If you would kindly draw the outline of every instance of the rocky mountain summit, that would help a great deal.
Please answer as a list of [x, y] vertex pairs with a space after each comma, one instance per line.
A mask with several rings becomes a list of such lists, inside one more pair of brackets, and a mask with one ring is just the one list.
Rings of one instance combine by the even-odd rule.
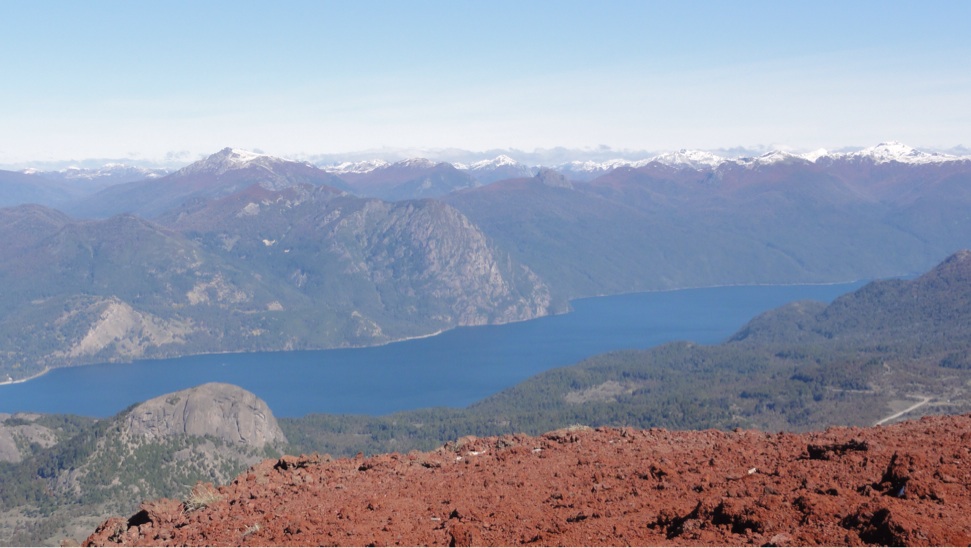
[[249, 445], [260, 449], [268, 444], [275, 446], [286, 442], [286, 438], [266, 403], [251, 393], [236, 386], [223, 383], [208, 383], [178, 393], [160, 396], [137, 406], [125, 416], [125, 429], [129, 435], [149, 440], [155, 440], [178, 436], [212, 436], [228, 443]]
[[84, 544], [88, 546], [127, 545], [808, 545], [968, 545], [971, 534], [971, 415], [926, 418], [885, 427], [828, 429], [824, 432], [801, 434], [748, 431], [679, 431], [573, 427], [534, 437], [515, 435], [487, 438], [465, 437], [428, 453], [390, 454], [334, 460], [327, 456], [314, 455], [263, 461], [223, 487], [198, 486], [188, 501], [162, 500], [145, 503], [133, 517], [107, 519]]

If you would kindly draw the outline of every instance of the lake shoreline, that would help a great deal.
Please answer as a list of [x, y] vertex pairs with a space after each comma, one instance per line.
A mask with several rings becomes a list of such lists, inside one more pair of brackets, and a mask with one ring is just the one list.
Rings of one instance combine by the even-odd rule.
[[8, 374], [8, 379], [4, 381], [0, 381], [0, 386], [19, 384], [25, 383], [30, 381], [41, 377], [45, 375], [54, 369], [58, 368], [45, 367], [42, 371], [31, 376], [21, 379], [13, 379]]
[[720, 343], [760, 313], [797, 300], [829, 301], [858, 288], [860, 284], [741, 286], [664, 291], [575, 299], [571, 313], [549, 315], [532, 320], [498, 325], [469, 326], [378, 346], [316, 350], [223, 353], [60, 368], [32, 381], [0, 387], [0, 412], [27, 412], [109, 417], [131, 405], [162, 395], [210, 382], [233, 383], [263, 399], [278, 417], [300, 417], [311, 413], [379, 415], [426, 407], [465, 407], [544, 371], [575, 364], [593, 355], [625, 349], [643, 349], [678, 340], [704, 345]]
[[[849, 281], [794, 283], [746, 283], [688, 286], [666, 289], [654, 289], [576, 297], [568, 300], [567, 310], [539, 315], [532, 318], [495, 323], [470, 325], [459, 325], [424, 334], [403, 337], [368, 345], [354, 345], [318, 348], [263, 350], [258, 352], [309, 352], [335, 350], [377, 348], [393, 344], [430, 338], [461, 328], [506, 325], [534, 321], [542, 318], [574, 313], [573, 302], [590, 299], [631, 296], [642, 294], [653, 294], [712, 289], [756, 287], [808, 287], [846, 285], [858, 283], [864, 280], [858, 279]], [[10, 379], [0, 382], [0, 386], [24, 383], [40, 378], [54, 370], [107, 364], [124, 365], [146, 360], [156, 360], [161, 361], [195, 357], [246, 354], [254, 352], [250, 350], [235, 351], [227, 350], [197, 353], [183, 354], [132, 360], [86, 363], [49, 367], [45, 367], [43, 371], [22, 379]]]

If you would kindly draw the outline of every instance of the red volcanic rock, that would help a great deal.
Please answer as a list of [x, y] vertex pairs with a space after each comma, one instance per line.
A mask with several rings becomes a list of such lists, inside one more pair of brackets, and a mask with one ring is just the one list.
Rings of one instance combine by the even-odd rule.
[[885, 427], [837, 428], [811, 434], [613, 429], [564, 429], [536, 437], [513, 435], [479, 439], [468, 436], [430, 453], [393, 454], [333, 460], [326, 456], [287, 457], [257, 465], [226, 487], [195, 490], [209, 498], [188, 503], [164, 500], [146, 504], [132, 518], [109, 518], [84, 545], [826, 545], [968, 545], [971, 541], [971, 415], [929, 418]]

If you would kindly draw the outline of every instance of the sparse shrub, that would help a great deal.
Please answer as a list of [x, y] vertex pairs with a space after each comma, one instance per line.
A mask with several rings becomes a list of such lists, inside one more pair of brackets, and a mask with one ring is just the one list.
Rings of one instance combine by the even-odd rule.
[[187, 499], [182, 502], [187, 512], [203, 509], [222, 499], [222, 495], [218, 491], [211, 483], [204, 484], [200, 482], [193, 487]]

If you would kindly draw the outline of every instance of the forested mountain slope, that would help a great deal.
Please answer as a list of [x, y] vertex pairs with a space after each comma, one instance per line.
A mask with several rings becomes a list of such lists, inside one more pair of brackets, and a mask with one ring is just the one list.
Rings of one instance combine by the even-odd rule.
[[789, 156], [723, 162], [713, 166], [670, 165], [655, 161], [639, 167], [622, 166], [588, 182], [559, 180], [542, 171], [534, 177], [508, 180], [456, 192], [442, 198], [463, 212], [502, 247], [549, 282], [552, 288], [572, 297], [649, 290], [731, 284], [822, 282], [880, 278], [921, 272], [952, 252], [971, 246], [971, 220], [964, 212], [971, 208], [971, 160], [918, 164], [880, 162], [868, 157], [827, 157], [814, 162]]
[[125, 214], [102, 220], [75, 220], [39, 205], [0, 210], [0, 287], [0, 302], [5, 312], [0, 318], [0, 380], [26, 378], [49, 367], [213, 352], [303, 349], [369, 345], [434, 333], [451, 327], [522, 320], [548, 314], [554, 305], [549, 289], [537, 276], [496, 247], [466, 217], [450, 206], [434, 201], [394, 202], [357, 198], [325, 186], [297, 185], [275, 190], [253, 185], [230, 195], [176, 209], [156, 222]]

